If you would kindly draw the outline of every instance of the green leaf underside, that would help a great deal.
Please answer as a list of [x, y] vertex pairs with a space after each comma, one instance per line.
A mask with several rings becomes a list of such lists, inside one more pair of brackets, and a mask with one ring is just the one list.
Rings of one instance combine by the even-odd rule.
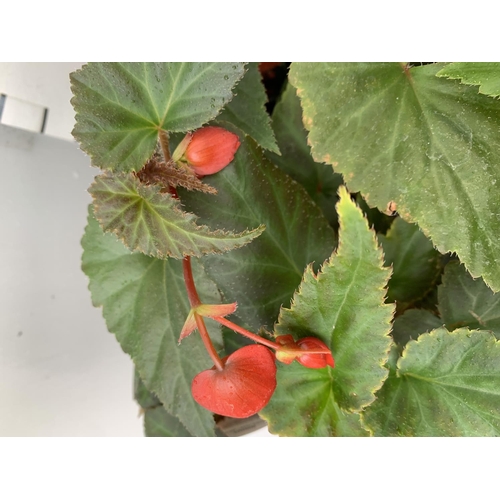
[[322, 263], [331, 253], [335, 245], [335, 235], [318, 208], [308, 196], [304, 189], [267, 160], [255, 142], [240, 133], [241, 144], [233, 164], [205, 180], [219, 191], [216, 197], [183, 191], [180, 195], [187, 209], [192, 210], [199, 215], [202, 222], [209, 222], [224, 227], [228, 225], [239, 230], [246, 227], [263, 223], [266, 227], [265, 232], [250, 245], [221, 256], [210, 255], [204, 258], [204, 264], [208, 273], [222, 291], [225, 301], [238, 303], [235, 321], [256, 332], [262, 325], [271, 330], [282, 304], [287, 304], [300, 281], [305, 267], [311, 262]]
[[217, 120], [228, 121], [238, 127], [244, 132], [249, 135], [263, 148], [273, 152], [279, 154], [279, 149], [271, 125], [271, 121], [265, 107], [267, 100], [265, 89], [261, 81], [261, 76], [258, 70], [258, 63], [249, 63], [245, 75], [234, 90], [235, 96], [218, 117]]
[[377, 400], [363, 412], [362, 421], [379, 436], [500, 436], [500, 344], [490, 332], [460, 329], [450, 333], [443, 327], [428, 333], [420, 335], [417, 341], [410, 341], [398, 362], [397, 375], [392, 373], [377, 395]]
[[283, 436], [308, 437], [321, 437], [346, 436], [356, 437], [369, 436], [369, 432], [361, 426], [359, 414], [342, 411], [332, 396], [332, 378], [328, 369], [308, 369], [296, 362], [289, 365], [278, 363], [277, 382], [277, 388], [270, 402], [259, 414], [264, 419], [268, 422], [269, 432]]
[[481, 276], [494, 291], [500, 290], [500, 246], [497, 241], [500, 230], [500, 192], [496, 184], [500, 177], [500, 101], [476, 93], [477, 89], [434, 76], [443, 65], [437, 64], [414, 67], [405, 72], [401, 65], [394, 63], [362, 63], [320, 64], [301, 63], [292, 65], [290, 79], [298, 89], [304, 111], [304, 123], [308, 131], [314, 159], [333, 165], [335, 171], [342, 173], [350, 191], [360, 191], [370, 204], [385, 210], [389, 202], [394, 201], [401, 216], [410, 222], [415, 221], [441, 252], [456, 252], [474, 277]]
[[379, 236], [379, 240], [383, 247], [386, 266], [393, 265], [393, 273], [389, 282], [388, 295], [388, 301], [397, 303], [398, 307], [402, 307], [419, 299], [426, 295], [436, 283], [441, 273], [441, 256], [434, 248], [431, 242], [419, 229], [417, 225], [408, 223], [398, 217], [392, 225], [386, 236]]
[[197, 218], [194, 214], [183, 212], [179, 201], [167, 193], [160, 193], [160, 186], [142, 184], [133, 174], [105, 174], [97, 176], [89, 191], [93, 197], [95, 214], [105, 231], [115, 233], [131, 251], [137, 250], [147, 255], [162, 259], [169, 257], [180, 259], [187, 255], [199, 257], [207, 253], [219, 253], [243, 246], [262, 233], [264, 225], [252, 230], [245, 230], [239, 234], [219, 230], [212, 232], [205, 226], [198, 226], [195, 222]]
[[70, 75], [73, 97], [71, 101], [76, 113], [76, 124], [72, 133], [83, 149], [91, 158], [92, 165], [105, 169], [124, 171], [140, 170], [155, 149], [159, 130], [178, 132], [193, 130], [212, 120], [231, 99], [233, 95], [231, 90], [244, 75], [244, 63], [205, 63], [90, 63]]
[[[196, 403], [191, 396], [191, 381], [197, 373], [213, 366], [199, 336], [194, 334], [185, 339], [180, 347], [177, 343], [179, 335], [190, 308], [183, 280], [182, 263], [173, 259], [163, 260], [151, 258], [139, 253], [131, 254], [113, 234], [105, 234], [92, 215], [90, 206], [88, 224], [82, 242], [83, 249], [82, 268], [90, 281], [89, 287], [95, 307], [103, 306], [103, 315], [109, 331], [115, 334], [123, 350], [130, 355], [147, 389], [156, 394], [168, 412], [179, 418], [191, 434], [199, 436], [214, 436], [214, 423], [212, 414]], [[215, 286], [206, 276], [197, 261], [193, 261], [194, 275], [202, 301], [209, 303], [220, 303], [220, 296]], [[220, 349], [221, 343], [220, 329], [211, 321], [207, 326], [214, 342]]]
[[500, 338], [500, 293], [495, 294], [487, 287], [482, 279], [474, 280], [459, 262], [451, 262], [446, 265], [442, 283], [438, 288], [439, 303], [438, 308], [443, 322], [450, 331], [462, 327], [492, 331], [499, 340]]
[[444, 322], [429, 311], [424, 309], [408, 309], [401, 315], [395, 318], [392, 331], [392, 336], [395, 342], [402, 348], [408, 341], [417, 339], [420, 334], [431, 331], [439, 327], [443, 326]]
[[491, 96], [500, 96], [500, 63], [496, 62], [488, 62], [476, 63], [467, 62], [465, 63], [454, 63], [448, 64], [435, 75], [441, 77], [446, 77], [450, 79], [460, 79], [462, 84], [475, 85], [479, 85], [479, 93], [485, 94]]
[[179, 419], [168, 413], [162, 405], [155, 408], [146, 410], [144, 416], [144, 432], [146, 437], [190, 437], [192, 436], [182, 424]]
[[338, 229], [338, 219], [335, 207], [338, 198], [337, 194], [339, 186], [343, 183], [342, 176], [333, 172], [330, 166], [320, 163], [316, 163], [311, 156], [310, 148], [307, 143], [307, 133], [302, 123], [302, 109], [294, 87], [288, 84], [274, 110], [272, 124], [282, 156], [267, 154], [270, 160], [306, 189], [310, 197], [317, 203], [334, 229]]
[[[323, 266], [317, 276], [308, 267], [298, 291], [294, 295], [290, 309], [282, 309], [275, 330], [276, 335], [292, 334], [296, 339], [309, 336], [318, 337], [330, 347], [335, 361], [335, 369], [328, 367], [319, 370], [293, 369], [277, 364], [282, 378], [290, 378], [286, 384], [278, 385], [275, 394], [262, 414], [272, 426], [282, 427], [282, 419], [294, 422], [293, 427], [299, 435], [317, 435], [319, 431], [308, 424], [311, 420], [336, 419], [336, 415], [326, 416], [321, 414], [336, 405], [347, 411], [359, 411], [375, 399], [374, 392], [380, 388], [388, 372], [385, 367], [391, 342], [389, 335], [394, 306], [390, 304], [384, 304], [386, 286], [391, 271], [383, 267], [383, 255], [378, 245], [373, 231], [369, 229], [360, 209], [352, 202], [344, 187], [339, 189], [340, 201], [337, 207], [340, 222], [339, 249]], [[309, 393], [321, 392], [323, 404], [315, 406], [315, 412], [302, 399]], [[281, 409], [281, 400], [296, 396], [298, 403], [285, 416]], [[333, 426], [326, 435], [341, 435], [341, 431]], [[281, 394], [284, 390], [291, 391], [292, 395]], [[302, 388], [307, 384], [307, 392]]]

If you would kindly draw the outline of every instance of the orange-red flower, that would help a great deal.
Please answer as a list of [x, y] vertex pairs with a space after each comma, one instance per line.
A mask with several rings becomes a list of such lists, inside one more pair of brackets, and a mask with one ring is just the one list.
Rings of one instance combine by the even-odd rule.
[[214, 367], [200, 373], [193, 379], [191, 389], [193, 397], [197, 403], [216, 414], [237, 418], [245, 418], [257, 413], [268, 403], [276, 387], [276, 368], [274, 355], [269, 349], [261, 345], [250, 345], [239, 349], [223, 360], [223, 370], [218, 370]]

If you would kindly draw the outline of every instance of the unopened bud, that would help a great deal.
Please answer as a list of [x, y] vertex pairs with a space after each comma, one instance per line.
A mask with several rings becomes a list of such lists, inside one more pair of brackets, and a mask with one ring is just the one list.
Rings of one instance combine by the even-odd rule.
[[183, 156], [187, 162], [193, 169], [197, 175], [201, 176], [213, 174], [221, 170], [225, 167], [232, 161], [240, 143], [239, 139], [237, 135], [220, 127], [209, 126], [198, 130], [193, 133], [187, 146]]

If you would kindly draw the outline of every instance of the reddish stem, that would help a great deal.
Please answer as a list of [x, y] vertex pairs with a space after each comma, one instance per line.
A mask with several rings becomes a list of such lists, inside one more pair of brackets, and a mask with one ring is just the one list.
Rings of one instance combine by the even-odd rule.
[[282, 347], [278, 344], [263, 338], [253, 333], [222, 317], [213, 317], [212, 319], [229, 328], [257, 342], [273, 349], [279, 349]]
[[209, 336], [206, 326], [202, 317], [195, 313], [194, 315], [200, 335], [207, 351], [214, 363], [215, 367], [219, 370], [223, 370], [224, 365], [223, 365], [222, 361], [218, 355]]
[[192, 273], [191, 261], [189, 256], [185, 256], [183, 260], [183, 266], [184, 278], [190, 304], [192, 308], [194, 308], [200, 305], [201, 301], [198, 295], [194, 281]]

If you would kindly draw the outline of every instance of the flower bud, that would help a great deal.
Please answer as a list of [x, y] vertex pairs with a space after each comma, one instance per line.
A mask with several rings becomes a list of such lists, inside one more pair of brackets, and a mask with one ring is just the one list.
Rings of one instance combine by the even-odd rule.
[[[331, 354], [326, 353], [324, 354], [305, 354], [297, 357], [297, 361], [304, 366], [310, 368], [323, 368], [328, 365], [334, 368], [334, 360]], [[314, 337], [307, 337], [298, 340], [297, 345], [303, 350], [309, 350], [311, 351], [319, 349], [328, 349], [325, 343]]]
[[237, 135], [220, 127], [209, 126], [198, 130], [193, 133], [184, 154], [184, 158], [193, 169], [197, 175], [201, 176], [213, 174], [221, 170], [225, 167], [232, 161], [240, 143], [239, 139]]
[[307, 337], [295, 341], [290, 334], [276, 337], [276, 343], [280, 346], [276, 351], [276, 359], [285, 364], [291, 364], [295, 359], [304, 366], [310, 368], [323, 368], [328, 365], [334, 368], [334, 361], [329, 348], [320, 339], [313, 337]]

